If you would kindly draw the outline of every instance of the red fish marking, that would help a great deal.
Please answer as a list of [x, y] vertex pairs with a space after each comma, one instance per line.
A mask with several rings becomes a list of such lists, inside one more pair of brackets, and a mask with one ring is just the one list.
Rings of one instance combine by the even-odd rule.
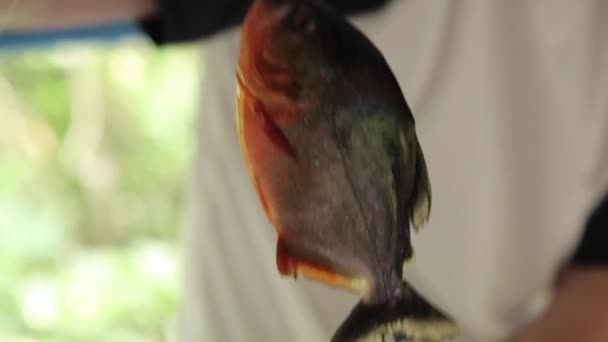
[[303, 260], [300, 258], [296, 257], [290, 252], [289, 247], [281, 238], [279, 233], [279, 238], [277, 242], [277, 248], [276, 257], [277, 267], [281, 275], [297, 277], [297, 275], [301, 275], [311, 279], [317, 280], [325, 283], [331, 286], [344, 288], [352, 290], [358, 290], [354, 278], [339, 274], [327, 267]]
[[281, 130], [270, 117], [267, 112], [263, 104], [258, 100], [254, 105], [254, 109], [259, 116], [262, 121], [264, 132], [273, 144], [283, 152], [289, 155], [292, 159], [297, 159], [297, 154], [295, 149], [289, 140], [285, 136]]
[[[271, 142], [275, 146], [284, 153], [288, 154], [292, 159], [297, 159], [297, 154], [295, 149], [291, 143], [283, 133], [281, 129], [269, 114], [265, 106], [246, 85], [242, 77], [240, 72], [237, 72], [237, 80], [241, 89], [242, 89], [245, 94], [245, 101], [253, 101], [252, 109], [262, 124], [262, 128], [265, 135]], [[293, 116], [288, 114], [284, 116], [292, 117]]]

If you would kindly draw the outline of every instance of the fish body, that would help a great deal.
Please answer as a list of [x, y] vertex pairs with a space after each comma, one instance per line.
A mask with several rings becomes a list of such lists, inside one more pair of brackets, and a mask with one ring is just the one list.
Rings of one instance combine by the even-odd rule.
[[243, 28], [237, 72], [238, 90], [238, 124], [243, 154], [252, 180], [264, 210], [278, 234], [277, 249], [277, 265], [281, 275], [301, 275], [332, 285], [359, 292], [363, 299], [335, 335], [333, 341], [354, 341], [380, 328], [397, 331], [397, 322], [403, 323], [403, 317], [418, 314], [416, 318], [444, 320], [444, 316], [434, 309], [403, 281], [402, 264], [413, 255], [410, 237], [410, 224], [417, 230], [428, 220], [431, 207], [431, 191], [425, 159], [415, 131], [415, 121], [396, 80], [383, 56], [365, 36], [325, 3], [313, 0], [256, 0], [247, 14]]

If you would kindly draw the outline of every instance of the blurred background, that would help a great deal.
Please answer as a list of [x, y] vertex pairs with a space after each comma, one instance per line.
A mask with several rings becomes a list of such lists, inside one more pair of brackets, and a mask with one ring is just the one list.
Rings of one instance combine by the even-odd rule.
[[0, 270], [0, 342], [62, 341], [165, 341], [179, 302], [179, 273], [177, 239], [193, 143], [193, 126], [202, 54], [199, 46], [184, 45], [158, 49], [138, 33], [114, 28], [93, 31], [18, 36], [0, 31]]

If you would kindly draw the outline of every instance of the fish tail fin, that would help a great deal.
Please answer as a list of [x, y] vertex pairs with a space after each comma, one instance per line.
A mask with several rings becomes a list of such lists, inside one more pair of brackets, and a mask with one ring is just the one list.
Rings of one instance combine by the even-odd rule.
[[354, 308], [332, 337], [331, 342], [387, 341], [414, 341], [437, 342], [449, 341], [458, 335], [458, 328], [456, 324], [436, 309], [410, 287], [405, 287], [406, 294], [397, 302], [373, 305], [359, 302]]

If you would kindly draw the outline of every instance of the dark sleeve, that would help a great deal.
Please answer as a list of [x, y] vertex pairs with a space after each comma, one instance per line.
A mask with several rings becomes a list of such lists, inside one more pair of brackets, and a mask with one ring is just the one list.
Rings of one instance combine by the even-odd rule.
[[[177, 43], [201, 39], [223, 30], [240, 24], [253, 0], [157, 0], [159, 9], [157, 15], [144, 19], [141, 23], [142, 30], [157, 44]], [[345, 14], [353, 14], [378, 8], [391, 0], [325, 0]]]
[[585, 232], [575, 253], [572, 260], [572, 264], [581, 266], [590, 265], [608, 265], [608, 194], [606, 194], [600, 203], [595, 207], [586, 223]]

